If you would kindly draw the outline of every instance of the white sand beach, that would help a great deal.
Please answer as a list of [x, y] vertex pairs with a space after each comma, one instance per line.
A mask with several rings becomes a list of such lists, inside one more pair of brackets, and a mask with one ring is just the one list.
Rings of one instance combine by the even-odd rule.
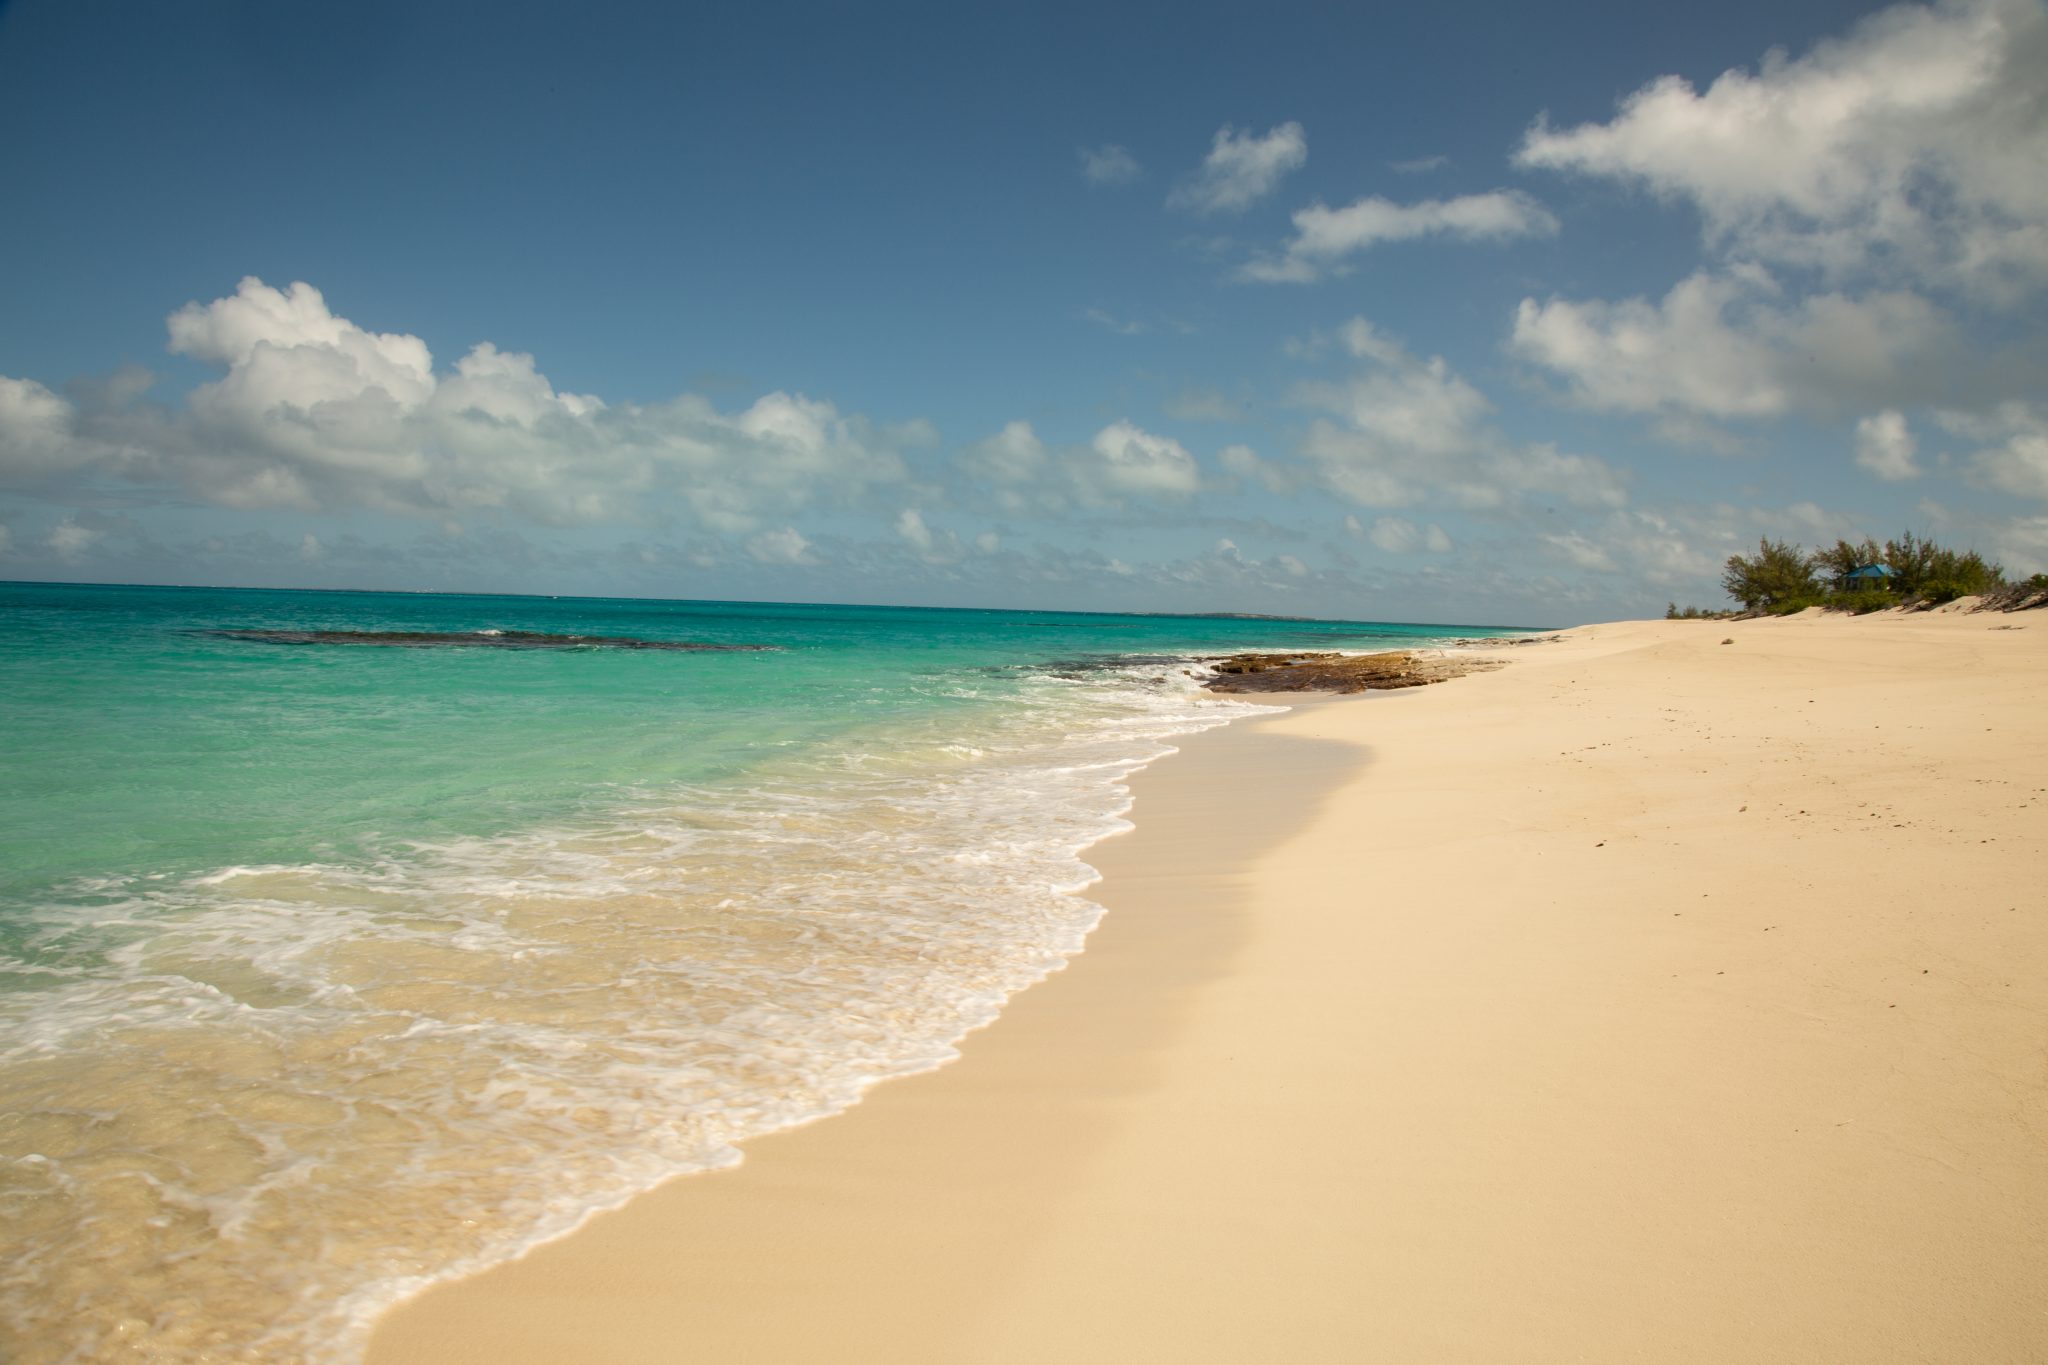
[[2048, 1357], [2048, 613], [1604, 624], [1505, 652], [1507, 668], [1405, 693], [1307, 702], [1283, 715], [1196, 738], [1136, 779], [1135, 831], [1094, 849], [1108, 919], [1069, 969], [1022, 995], [947, 1068], [878, 1087], [848, 1114], [750, 1144], [740, 1169], [678, 1180], [509, 1265], [434, 1289], [386, 1316], [369, 1352], [374, 1365], [711, 1360], [952, 1362], [1321, 1361], [2039, 1361]]

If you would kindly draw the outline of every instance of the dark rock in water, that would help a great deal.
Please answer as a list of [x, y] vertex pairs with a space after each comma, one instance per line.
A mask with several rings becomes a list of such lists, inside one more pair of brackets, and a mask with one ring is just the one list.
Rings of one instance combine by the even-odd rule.
[[287, 645], [361, 645], [414, 648], [447, 647], [499, 648], [519, 650], [597, 648], [688, 652], [752, 652], [778, 649], [771, 645], [713, 643], [515, 631], [437, 632], [261, 629], [218, 629], [199, 633], [218, 638]]
[[1228, 693], [1275, 692], [1320, 692], [1353, 693], [1368, 690], [1391, 690], [1428, 685], [1472, 672], [1487, 671], [1502, 666], [1498, 661], [1456, 656], [1427, 657], [1406, 651], [1350, 656], [1328, 652], [1293, 654], [1239, 654], [1211, 661], [1215, 676], [1203, 684], [1210, 690]]

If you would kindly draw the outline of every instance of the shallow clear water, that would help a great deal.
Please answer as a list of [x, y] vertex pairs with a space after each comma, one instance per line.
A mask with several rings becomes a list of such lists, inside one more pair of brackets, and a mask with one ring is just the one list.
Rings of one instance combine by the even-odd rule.
[[[0, 585], [0, 1341], [6, 1360], [351, 1360], [374, 1311], [425, 1281], [501, 1258], [673, 1173], [730, 1163], [737, 1140], [845, 1107], [872, 1081], [942, 1063], [959, 1037], [1077, 949], [1097, 916], [1080, 850], [1121, 826], [1125, 777], [1186, 734], [1259, 709], [1197, 691], [1184, 656], [1249, 647], [1369, 649], [1470, 632], [1442, 627], [715, 603]], [[751, 652], [272, 643], [216, 630], [547, 634], [773, 647]]]

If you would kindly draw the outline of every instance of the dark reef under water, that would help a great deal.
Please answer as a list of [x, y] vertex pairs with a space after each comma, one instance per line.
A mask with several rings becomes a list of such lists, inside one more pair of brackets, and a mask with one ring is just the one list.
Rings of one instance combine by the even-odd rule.
[[774, 645], [718, 643], [648, 639], [635, 637], [558, 634], [515, 630], [454, 632], [263, 629], [218, 629], [199, 632], [211, 637], [283, 645], [359, 645], [414, 648], [465, 647], [526, 650], [593, 648], [691, 652], [754, 652], [778, 649]]

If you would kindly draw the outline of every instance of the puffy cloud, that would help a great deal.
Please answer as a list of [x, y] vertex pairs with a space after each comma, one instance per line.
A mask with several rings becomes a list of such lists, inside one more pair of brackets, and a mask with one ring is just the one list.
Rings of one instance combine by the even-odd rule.
[[1681, 510], [1676, 515], [1643, 509], [1617, 509], [1590, 527], [1538, 535], [1537, 543], [1546, 555], [1589, 573], [1624, 575], [1632, 581], [1669, 588], [1698, 589], [1715, 582], [1728, 553], [1753, 537], [1761, 512], [1739, 513], [1727, 507], [1705, 517]]
[[1903, 5], [1881, 12], [1795, 59], [1773, 51], [1755, 71], [1728, 70], [1702, 93], [1680, 77], [1664, 76], [1623, 99], [1613, 120], [1560, 130], [1539, 119], [1517, 153], [1518, 164], [1629, 180], [1698, 208], [1709, 244], [1734, 256], [1814, 267], [1835, 275], [1870, 271], [1958, 285], [1988, 296], [2000, 286], [2048, 279], [2048, 126], [2042, 115], [2042, 71], [2048, 71], [2048, 11], [2036, 0], [1954, 0], [1929, 7]]
[[1463, 506], [1476, 509], [1503, 508], [1522, 501], [1558, 500], [1580, 508], [1619, 507], [1627, 501], [1626, 475], [1597, 457], [1563, 453], [1552, 443], [1544, 442], [1493, 449], [1482, 455], [1475, 470], [1465, 478], [1446, 485], [1451, 496]]
[[1241, 210], [1271, 192], [1286, 174], [1303, 166], [1308, 158], [1304, 129], [1298, 122], [1287, 122], [1258, 137], [1248, 130], [1240, 134], [1228, 125], [1218, 131], [1203, 165], [1168, 197], [1168, 206], [1203, 214]]
[[[1261, 594], [1297, 595], [1317, 573], [1294, 554], [1282, 552], [1263, 560], [1248, 554], [1230, 537], [1219, 538], [1209, 552], [1182, 559], [1136, 566], [1112, 559], [1106, 567], [1121, 575], [1151, 582], [1161, 587], [1185, 587], [1206, 592], [1245, 590]], [[1194, 599], [1213, 603], [1215, 597]]]
[[324, 402], [350, 402], [375, 395], [403, 407], [417, 406], [431, 396], [436, 386], [429, 349], [417, 336], [371, 333], [330, 312], [319, 289], [297, 281], [281, 292], [247, 276], [233, 295], [205, 305], [189, 303], [168, 318], [169, 350], [228, 368], [228, 376], [199, 390], [204, 402], [235, 413], [292, 408], [308, 409]]
[[597, 397], [556, 393], [546, 379], [538, 373], [533, 355], [500, 351], [490, 342], [476, 344], [457, 364], [455, 376], [440, 382], [434, 400], [448, 411], [488, 417], [502, 423], [532, 424], [558, 412], [580, 418], [602, 411], [604, 403]]
[[1078, 151], [1082, 175], [1089, 183], [1100, 185], [1127, 183], [1139, 177], [1143, 170], [1135, 157], [1123, 145], [1105, 144], [1095, 148], [1083, 148]]
[[1857, 464], [1881, 480], [1899, 481], [1916, 477], [1922, 472], [1915, 464], [1916, 443], [1902, 413], [1896, 410], [1887, 410], [1862, 418], [1856, 426], [1855, 455]]
[[912, 507], [902, 509], [896, 520], [895, 529], [898, 535], [915, 548], [928, 551], [933, 545], [932, 533], [924, 521], [920, 509]]
[[1965, 467], [1975, 481], [2020, 496], [2048, 500], [2048, 408], [2034, 403], [2014, 401], [2001, 405], [1988, 415], [1945, 411], [1936, 415], [1938, 423], [1949, 433], [1981, 443], [1983, 447], [1970, 456]]
[[83, 410], [31, 381], [0, 378], [0, 480], [18, 485], [102, 478], [178, 486], [206, 501], [234, 508], [369, 509], [438, 519], [500, 512], [542, 524], [657, 521], [677, 515], [724, 533], [745, 534], [764, 520], [818, 503], [850, 502], [870, 489], [907, 478], [900, 451], [932, 440], [928, 424], [881, 427], [801, 395], [773, 392], [733, 414], [689, 393], [660, 404], [609, 406], [594, 397], [556, 392], [528, 355], [479, 344], [441, 375], [420, 338], [369, 331], [332, 312], [318, 290], [300, 282], [280, 291], [250, 277], [229, 297], [181, 308], [168, 319], [171, 350], [225, 368], [222, 377], [196, 388], [178, 413], [132, 404], [134, 386], [111, 385], [96, 407]]
[[1100, 429], [1087, 445], [1049, 449], [1027, 422], [1013, 421], [992, 436], [964, 447], [955, 458], [956, 469], [969, 481], [972, 494], [1010, 513], [1056, 513], [1074, 506], [1117, 507], [1131, 500], [1181, 501], [1200, 491], [1204, 483], [1196, 459], [1176, 440], [1151, 433], [1124, 419]]
[[910, 507], [901, 510], [892, 525], [898, 537], [911, 547], [922, 562], [935, 565], [954, 564], [965, 556], [966, 550], [957, 532], [950, 529], [936, 530], [927, 524], [920, 508]]
[[1023, 511], [1045, 500], [1047, 493], [1046, 483], [1053, 466], [1050, 452], [1027, 421], [1012, 421], [992, 436], [966, 446], [956, 457], [957, 468], [983, 494], [1008, 511]]
[[1240, 479], [1256, 482], [1271, 492], [1279, 494], [1292, 493], [1299, 485], [1299, 480], [1293, 471], [1264, 459], [1250, 446], [1239, 443], [1227, 446], [1218, 452], [1218, 461], [1225, 471]]
[[1409, 240], [1426, 236], [1446, 236], [1465, 241], [1499, 241], [1517, 237], [1555, 235], [1558, 221], [1534, 199], [1521, 191], [1497, 190], [1488, 193], [1400, 204], [1373, 195], [1336, 210], [1316, 203], [1293, 214], [1296, 233], [1280, 255], [1256, 258], [1240, 268], [1240, 278], [1261, 282], [1312, 282], [1331, 270], [1342, 271], [1344, 259], [1384, 242]]
[[2048, 571], [2048, 515], [1996, 519], [1985, 528], [1994, 558], [2013, 574], [2028, 576]]
[[1103, 498], [1114, 499], [1123, 495], [1185, 497], [1199, 490], [1202, 481], [1196, 461], [1178, 441], [1147, 432], [1124, 419], [1099, 430], [1085, 453], [1077, 454], [1071, 464], [1083, 489]]
[[53, 526], [45, 538], [46, 547], [61, 560], [74, 561], [80, 557], [96, 542], [102, 538], [103, 532], [80, 524], [76, 519], [68, 518]]
[[810, 555], [811, 543], [793, 527], [784, 527], [779, 529], [764, 531], [748, 539], [745, 543], [746, 551], [758, 562], [774, 565], [810, 565], [818, 562]]
[[1544, 534], [1540, 539], [1554, 554], [1578, 568], [1590, 571], [1608, 573], [1616, 572], [1618, 567], [1609, 552], [1578, 531], [1559, 534]]
[[[1433, 553], [1446, 553], [1452, 548], [1451, 538], [1434, 522], [1424, 527], [1404, 518], [1393, 516], [1383, 516], [1374, 520], [1368, 532], [1360, 528], [1353, 534], [1365, 534], [1377, 548], [1391, 554], [1411, 554], [1423, 549]], [[1347, 517], [1347, 527], [1359, 527], [1355, 517]]]
[[1120, 318], [1100, 308], [1091, 307], [1083, 311], [1083, 316], [1088, 320], [1118, 335], [1140, 335], [1148, 330], [1145, 323], [1138, 319]]
[[69, 470], [77, 460], [74, 405], [38, 382], [0, 376], [0, 472], [17, 481], [30, 482]]
[[1467, 458], [1489, 443], [1483, 423], [1491, 404], [1438, 357], [1422, 362], [1374, 330], [1364, 319], [1355, 319], [1344, 331], [1346, 350], [1367, 364], [1341, 381], [1313, 381], [1297, 387], [1296, 402], [1341, 414], [1341, 424], [1319, 418], [1312, 426], [1303, 450], [1327, 487], [1365, 506], [1400, 506], [1422, 499], [1438, 471]]
[[1627, 500], [1622, 474], [1595, 457], [1563, 454], [1549, 444], [1515, 445], [1490, 425], [1491, 404], [1439, 356], [1421, 360], [1359, 318], [1344, 327], [1340, 340], [1359, 366], [1342, 380], [1304, 383], [1296, 388], [1295, 402], [1335, 414], [1339, 420], [1315, 419], [1302, 449], [1319, 482], [1340, 496], [1367, 507], [1399, 507], [1437, 496], [1470, 510], [1498, 510], [1530, 498], [1556, 498], [1580, 507], [1618, 507]]
[[1523, 299], [1516, 314], [1509, 348], [1522, 358], [1552, 370], [1565, 380], [1574, 402], [1601, 410], [1705, 415], [1716, 418], [1776, 417], [1798, 409], [1829, 409], [1895, 393], [1920, 371], [1946, 369], [1944, 358], [1954, 345], [1954, 329], [1944, 312], [1914, 293], [1880, 292], [1857, 297], [1827, 292], [1788, 302], [1771, 275], [1750, 266], [1723, 273], [1697, 271], [1654, 303], [1638, 297], [1618, 302]]

